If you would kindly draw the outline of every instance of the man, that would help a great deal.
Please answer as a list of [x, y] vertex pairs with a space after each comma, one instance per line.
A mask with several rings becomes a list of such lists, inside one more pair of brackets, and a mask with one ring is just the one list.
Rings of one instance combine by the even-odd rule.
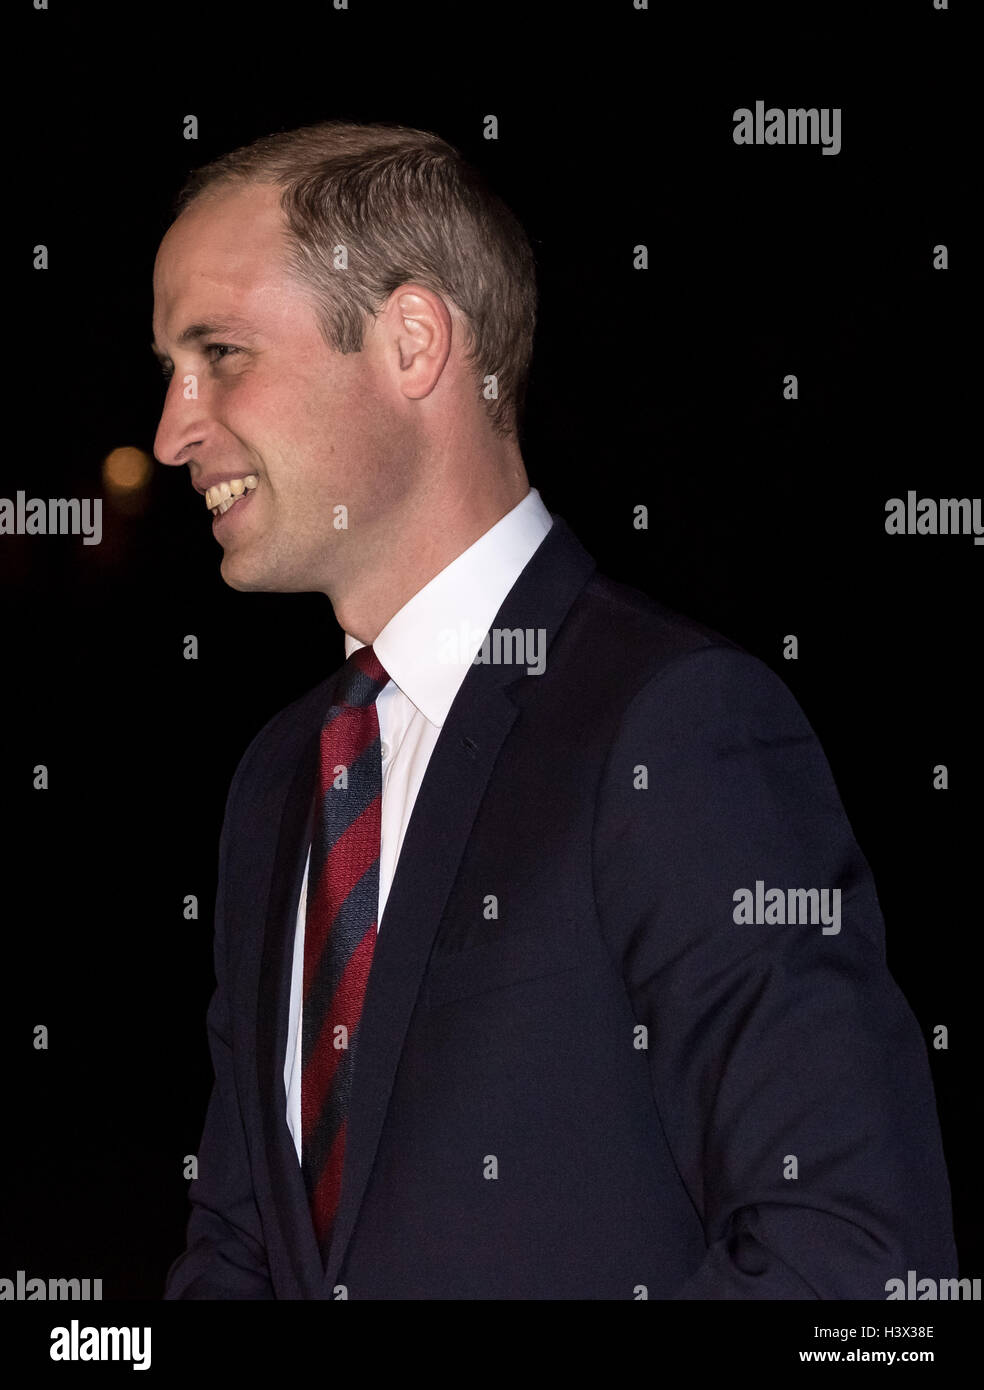
[[154, 449], [161, 462], [185, 466], [212, 515], [225, 581], [238, 590], [323, 591], [345, 633], [346, 667], [272, 719], [248, 748], [231, 783], [221, 841], [215, 928], [216, 989], [207, 1019], [215, 1080], [199, 1155], [186, 1250], [169, 1271], [166, 1298], [775, 1299], [884, 1298], [886, 1281], [908, 1270], [956, 1273], [948, 1189], [925, 1043], [887, 967], [876, 892], [812, 729], [779, 678], [737, 646], [598, 574], [590, 556], [529, 485], [517, 439], [536, 310], [532, 251], [514, 218], [453, 149], [427, 132], [332, 123], [265, 139], [194, 176], [155, 262], [155, 348], [172, 377]]

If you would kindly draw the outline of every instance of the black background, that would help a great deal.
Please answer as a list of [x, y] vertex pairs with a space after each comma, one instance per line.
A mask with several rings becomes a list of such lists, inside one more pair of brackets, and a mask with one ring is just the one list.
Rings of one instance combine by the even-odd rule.
[[[966, 321], [971, 125], [964, 106], [966, 27], [961, 5], [663, 5], [391, 5], [353, 1], [348, 13], [326, 6], [61, 6], [18, 14], [14, 66], [27, 80], [8, 134], [8, 257], [15, 289], [1, 495], [102, 497], [101, 460], [121, 444], [151, 450], [165, 386], [150, 352], [153, 258], [176, 190], [190, 169], [263, 133], [329, 118], [388, 121], [436, 130], [475, 162], [523, 220], [536, 252], [541, 303], [523, 449], [531, 481], [608, 572], [732, 637], [771, 665], [791, 687], [821, 739], [885, 910], [889, 961], [930, 1046], [935, 1025], [949, 1028], [949, 1051], [929, 1051], [951, 1179], [962, 1275], [981, 1276], [979, 1176], [971, 1135], [980, 1075], [977, 1011], [981, 762], [977, 731], [978, 577], [984, 554], [968, 537], [892, 537], [883, 529], [887, 498], [980, 495], [970, 424], [969, 326]], [[105, 1298], [160, 1298], [166, 1268], [182, 1248], [188, 1209], [182, 1159], [196, 1151], [211, 1081], [204, 1016], [212, 988], [211, 913], [223, 803], [236, 762], [262, 723], [342, 661], [342, 638], [323, 595], [238, 594], [223, 585], [209, 520], [183, 469], [156, 467], [143, 513], [120, 514], [105, 497], [101, 546], [66, 536], [3, 537], [5, 682], [4, 1055], [7, 1092], [0, 1275], [103, 1277]], [[759, 99], [768, 105], [842, 107], [842, 151], [734, 145], [732, 112]], [[486, 113], [499, 116], [499, 141], [481, 138]], [[800, 400], [782, 399], [785, 374], [799, 376]], [[931, 268], [935, 244], [949, 246], [950, 269]], [[633, 530], [632, 508], [648, 505], [650, 530]], [[649, 246], [649, 270], [631, 268], [635, 244]], [[35, 764], [48, 765], [50, 790], [32, 789]], [[935, 764], [949, 766], [950, 790], [933, 790]], [[49, 246], [50, 269], [31, 268], [36, 244]], [[200, 660], [183, 660], [183, 638], [198, 635]], [[181, 915], [187, 893], [199, 895], [199, 921]], [[199, 140], [182, 138], [186, 114], [198, 115]], [[799, 660], [782, 659], [787, 633], [800, 640]], [[38, 1023], [49, 1027], [49, 1051], [32, 1048]]]

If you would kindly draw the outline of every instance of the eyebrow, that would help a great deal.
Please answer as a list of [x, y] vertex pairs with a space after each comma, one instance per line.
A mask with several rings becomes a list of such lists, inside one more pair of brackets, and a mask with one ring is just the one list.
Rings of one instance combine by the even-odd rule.
[[[209, 337], [231, 334], [255, 339], [256, 333], [248, 321], [237, 316], [230, 317], [192, 324], [185, 328], [177, 338], [177, 346], [184, 347], [191, 345]], [[171, 361], [169, 357], [157, 346], [156, 341], [152, 341], [150, 347], [155, 357], [162, 363]]]

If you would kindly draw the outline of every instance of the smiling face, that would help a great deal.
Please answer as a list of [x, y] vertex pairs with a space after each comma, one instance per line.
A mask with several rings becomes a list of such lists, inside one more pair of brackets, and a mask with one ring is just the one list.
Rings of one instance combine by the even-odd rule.
[[[223, 580], [237, 590], [321, 591], [333, 598], [383, 558], [411, 505], [416, 451], [407, 421], [390, 389], [385, 345], [370, 322], [362, 351], [345, 355], [329, 349], [321, 337], [310, 293], [289, 276], [284, 261], [286, 242], [278, 187], [256, 185], [227, 189], [194, 202], [168, 230], [158, 252], [154, 274], [154, 348], [172, 374], [153, 450], [163, 464], [188, 466], [192, 483], [202, 491], [209, 483], [248, 478], [241, 499], [213, 520], [202, 497], [202, 525], [211, 524], [224, 553], [221, 568]], [[347, 507], [347, 529], [335, 525], [338, 506]]]

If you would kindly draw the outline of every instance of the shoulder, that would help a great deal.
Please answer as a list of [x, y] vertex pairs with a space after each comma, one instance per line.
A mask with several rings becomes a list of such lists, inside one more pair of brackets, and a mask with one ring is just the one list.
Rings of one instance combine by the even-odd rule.
[[691, 723], [742, 717], [775, 722], [776, 717], [805, 723], [805, 719], [786, 683], [765, 662], [717, 630], [671, 608], [639, 590], [596, 572], [587, 582], [571, 612], [559, 655], [580, 666], [604, 697], [619, 722], [638, 723], [659, 714], [664, 720], [674, 715]]

